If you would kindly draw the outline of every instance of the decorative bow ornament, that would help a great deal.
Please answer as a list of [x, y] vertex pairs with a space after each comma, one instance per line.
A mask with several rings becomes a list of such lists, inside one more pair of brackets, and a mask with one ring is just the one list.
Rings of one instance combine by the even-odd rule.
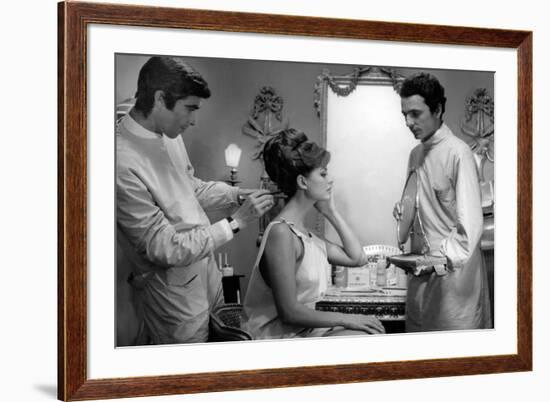
[[282, 111], [284, 104], [283, 99], [277, 95], [275, 89], [269, 86], [262, 87], [255, 99], [253, 109], [242, 129], [243, 134], [256, 138], [258, 141], [257, 147], [259, 148], [254, 155], [255, 160], [260, 158], [264, 145], [269, 139], [278, 134], [283, 130], [288, 128], [289, 124], [288, 119], [282, 119]]
[[494, 162], [494, 103], [492, 98], [488, 93], [487, 89], [483, 88], [478, 88], [466, 101], [465, 116], [461, 124], [461, 131], [470, 138], [470, 146], [472, 151], [484, 157], [491, 162]]

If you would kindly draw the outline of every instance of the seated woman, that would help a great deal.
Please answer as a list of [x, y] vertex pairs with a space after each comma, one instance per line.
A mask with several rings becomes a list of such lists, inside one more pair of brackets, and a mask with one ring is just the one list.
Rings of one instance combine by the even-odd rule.
[[[316, 311], [315, 304], [324, 294], [330, 281], [330, 264], [345, 266], [359, 266], [366, 263], [366, 257], [358, 240], [334, 207], [332, 195], [332, 182], [329, 178], [326, 167], [330, 158], [329, 152], [308, 140], [305, 134], [294, 129], [287, 129], [265, 143], [263, 155], [266, 171], [270, 177], [286, 195], [288, 201], [280, 213], [266, 228], [252, 273], [244, 303], [246, 317], [245, 328], [251, 332], [256, 339], [266, 339], [383, 333], [384, 329], [379, 320], [372, 316]], [[305, 217], [314, 206], [335, 228], [342, 242], [343, 247], [317, 237], [304, 228]]]

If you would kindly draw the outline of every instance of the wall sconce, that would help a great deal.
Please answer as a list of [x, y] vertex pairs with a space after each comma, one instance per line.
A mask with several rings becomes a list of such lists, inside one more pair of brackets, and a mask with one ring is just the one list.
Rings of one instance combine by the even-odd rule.
[[230, 179], [226, 181], [233, 186], [240, 182], [237, 178], [237, 169], [241, 155], [242, 151], [237, 145], [232, 143], [233, 144], [229, 144], [225, 150], [225, 158], [226, 166], [231, 167], [230, 174]]

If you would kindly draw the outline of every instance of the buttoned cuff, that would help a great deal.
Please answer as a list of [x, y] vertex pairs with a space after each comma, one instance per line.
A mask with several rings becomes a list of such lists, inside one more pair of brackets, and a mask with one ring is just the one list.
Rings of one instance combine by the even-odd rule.
[[446, 246], [447, 242], [443, 241], [441, 245], [440, 250], [441, 254], [446, 257], [447, 261], [446, 267], [446, 271], [449, 272], [455, 271], [457, 269], [461, 269], [463, 266], [465, 261], [456, 259], [454, 260], [449, 257], [449, 254], [454, 254], [449, 251], [448, 251]]
[[233, 239], [234, 235], [229, 223], [226, 219], [223, 219], [210, 226], [210, 232], [214, 240], [215, 246], [216, 248], [224, 244]]

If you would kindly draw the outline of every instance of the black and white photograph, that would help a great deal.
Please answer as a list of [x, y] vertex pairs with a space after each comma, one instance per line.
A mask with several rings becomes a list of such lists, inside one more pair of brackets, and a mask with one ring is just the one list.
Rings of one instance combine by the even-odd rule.
[[237, 341], [243, 342], [347, 336], [399, 336], [406, 340], [410, 333], [444, 331], [485, 331], [494, 329], [494, 154], [494, 71], [424, 68], [420, 63], [403, 66], [358, 65], [146, 54], [118, 53], [114, 55], [115, 170], [116, 268], [115, 310], [116, 347]]
[[30, 0], [8, 4], [2, 26], [3, 78], [2, 211], [2, 361], [5, 375], [0, 399], [7, 401], [117, 401], [242, 402], [394, 400], [411, 402], [526, 401], [543, 399], [550, 373], [550, 326], [545, 314], [550, 301], [546, 246], [550, 220], [548, 170], [550, 86], [550, 26], [543, 2], [442, 2], [434, 0], [380, 2], [273, 0]]

